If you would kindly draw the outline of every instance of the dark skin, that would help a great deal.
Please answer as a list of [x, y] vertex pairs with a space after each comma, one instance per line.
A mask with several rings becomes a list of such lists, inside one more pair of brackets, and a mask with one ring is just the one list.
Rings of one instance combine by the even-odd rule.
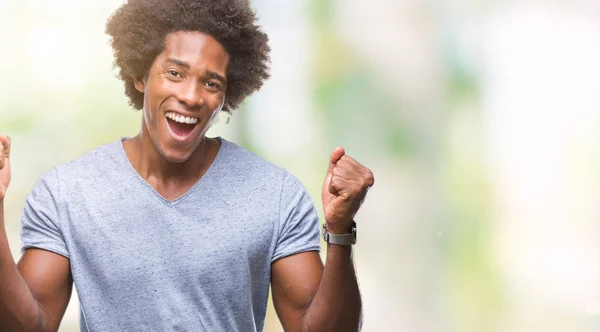
[[[164, 52], [158, 55], [146, 78], [136, 80], [135, 85], [140, 92], [144, 92], [144, 104], [141, 130], [139, 135], [123, 143], [127, 155], [137, 172], [165, 198], [173, 200], [184, 194], [199, 180], [215, 159], [220, 146], [218, 140], [206, 138], [202, 133], [214, 112], [219, 110], [225, 98], [226, 88], [226, 74], [229, 61], [229, 56], [223, 47], [213, 38], [204, 35], [198, 38], [191, 38], [189, 34], [178, 33], [167, 36]], [[190, 135], [183, 138], [171, 133], [165, 113], [174, 112], [180, 115], [197, 118], [198, 122]]]
[[[220, 143], [204, 136], [204, 129], [209, 126], [211, 117], [220, 111], [226, 92], [226, 76], [229, 56], [222, 46], [210, 36], [197, 32], [176, 32], [167, 36], [164, 51], [157, 56], [147, 76], [136, 80], [136, 88], [145, 94], [142, 124], [139, 135], [123, 143], [127, 155], [136, 171], [166, 199], [174, 200], [189, 190], [202, 176], [215, 159]], [[329, 244], [325, 267], [317, 252], [306, 252], [279, 259], [272, 264], [272, 290], [274, 306], [285, 331], [357, 331], [360, 324], [361, 301], [352, 259], [352, 247]], [[10, 180], [10, 139], [0, 134], [0, 207], [0, 313], [0, 330], [39, 331], [57, 331], [67, 306], [72, 290], [72, 278], [68, 259], [55, 253], [37, 249], [27, 249], [17, 265], [12, 260], [4, 227], [4, 196]], [[371, 171], [346, 154], [343, 148], [336, 148], [331, 155], [322, 193], [322, 199], [327, 227], [331, 233], [345, 234], [349, 232], [354, 217], [374, 180]], [[196, 119], [197, 123], [189, 134], [175, 134], [166, 118], [168, 112]]]

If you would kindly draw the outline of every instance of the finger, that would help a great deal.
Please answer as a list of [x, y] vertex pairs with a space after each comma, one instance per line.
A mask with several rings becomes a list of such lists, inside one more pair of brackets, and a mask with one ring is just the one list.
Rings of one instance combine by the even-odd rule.
[[337, 163], [335, 168], [332, 170], [333, 174], [339, 175], [348, 179], [360, 178], [364, 180], [366, 186], [372, 186], [374, 183], [374, 177], [372, 171], [356, 161], [348, 155], [344, 155]]
[[3, 134], [0, 134], [0, 143], [2, 146], [2, 148], [4, 155], [2, 159], [7, 158], [7, 160], [10, 156], [10, 146], [11, 141], [10, 137]]
[[5, 154], [5, 158], [8, 159], [10, 158], [11, 144], [11, 140], [10, 136], [7, 136], [8, 141], [8, 145], [4, 150]]
[[357, 176], [361, 177], [366, 175], [364, 166], [363, 166], [351, 157], [347, 155], [343, 155], [338, 161], [335, 166], [334, 170], [337, 169], [342, 169], [354, 174], [354, 177], [358, 177]]
[[339, 181], [341, 178], [334, 176], [332, 175], [334, 174], [329, 174], [328, 176], [329, 180], [328, 185], [328, 190], [331, 194], [336, 196], [338, 195], [338, 191], [341, 187], [341, 185], [339, 182]]
[[369, 169], [366, 169], [366, 176], [368, 188], [372, 187], [374, 184], [375, 180], [373, 172]]
[[345, 155], [345, 151], [343, 147], [336, 147], [333, 151], [330, 157], [330, 159], [328, 173], [330, 173], [340, 159], [341, 157]]
[[330, 193], [336, 196], [342, 196], [348, 198], [353, 197], [360, 193], [361, 189], [360, 183], [354, 180], [350, 180], [339, 176], [332, 176], [329, 184], [328, 189]]
[[361, 174], [354, 169], [350, 167], [346, 167], [341, 165], [338, 163], [332, 170], [331, 174], [334, 176], [343, 178], [347, 180], [351, 180], [359, 178]]
[[370, 169], [366, 167], [348, 155], [344, 155], [338, 162], [336, 165], [336, 170], [337, 168], [348, 169], [352, 169], [363, 178], [364, 178], [367, 186], [373, 186], [375, 181], [373, 173]]
[[9, 138], [8, 136], [4, 134], [0, 134], [0, 145], [1, 143], [3, 147], [5, 147], [7, 146], [9, 142]]

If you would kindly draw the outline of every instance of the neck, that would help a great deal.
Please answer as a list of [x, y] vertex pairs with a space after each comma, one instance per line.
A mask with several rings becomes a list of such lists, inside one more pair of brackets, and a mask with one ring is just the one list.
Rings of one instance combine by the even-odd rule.
[[132, 165], [141, 177], [150, 183], [177, 184], [185, 183], [190, 181], [194, 182], [200, 178], [212, 163], [218, 150], [218, 142], [217, 140], [204, 137], [199, 145], [187, 161], [180, 163], [174, 163], [167, 160], [158, 152], [147, 132], [142, 131], [139, 135], [123, 143], [127, 155]]

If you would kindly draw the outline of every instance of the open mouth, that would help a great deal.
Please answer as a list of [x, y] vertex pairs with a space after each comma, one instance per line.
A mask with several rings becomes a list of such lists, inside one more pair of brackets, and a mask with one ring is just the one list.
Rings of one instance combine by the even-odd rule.
[[174, 112], [167, 112], [165, 115], [170, 128], [173, 133], [178, 136], [186, 136], [191, 133], [198, 123], [199, 119], [194, 117], [189, 117], [183, 116]]

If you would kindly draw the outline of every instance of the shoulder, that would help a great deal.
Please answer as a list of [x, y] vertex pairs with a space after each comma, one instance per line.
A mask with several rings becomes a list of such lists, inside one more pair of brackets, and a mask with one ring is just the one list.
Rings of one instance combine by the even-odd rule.
[[68, 162], [59, 165], [54, 168], [60, 177], [67, 177], [90, 176], [100, 171], [112, 168], [121, 163], [122, 158], [121, 154], [124, 154], [120, 140], [105, 144], [88, 151], [79, 157]]
[[221, 138], [222, 146], [221, 145], [222, 152], [222, 162], [226, 165], [222, 169], [230, 176], [242, 179], [253, 180], [262, 182], [275, 180], [279, 182], [289, 174], [285, 169], [270, 162], [243, 147]]
[[98, 181], [117, 167], [123, 162], [119, 157], [119, 147], [120, 141], [115, 141], [110, 143], [100, 146], [88, 151], [79, 157], [70, 161], [60, 164], [52, 168], [42, 175], [38, 181], [38, 185], [44, 184], [51, 189], [61, 189], [72, 184], [77, 184], [90, 183], [86, 180]]
[[107, 162], [102, 162], [101, 156], [105, 156], [114, 150], [114, 145], [119, 142], [114, 142], [93, 149], [87, 152], [83, 155], [73, 160], [55, 166], [48, 170], [40, 176], [31, 190], [28, 200], [46, 200], [51, 199], [56, 201], [64, 189], [74, 183], [80, 183], [82, 179], [97, 176], [97, 169]]
[[223, 160], [227, 166], [222, 168], [227, 174], [223, 174], [225, 177], [235, 177], [238, 183], [256, 183], [262, 186], [270, 186], [274, 189], [278, 190], [284, 196], [286, 192], [297, 193], [302, 193], [307, 191], [302, 182], [293, 174], [284, 168], [276, 165], [240, 146], [224, 139], [221, 139], [224, 152]]

